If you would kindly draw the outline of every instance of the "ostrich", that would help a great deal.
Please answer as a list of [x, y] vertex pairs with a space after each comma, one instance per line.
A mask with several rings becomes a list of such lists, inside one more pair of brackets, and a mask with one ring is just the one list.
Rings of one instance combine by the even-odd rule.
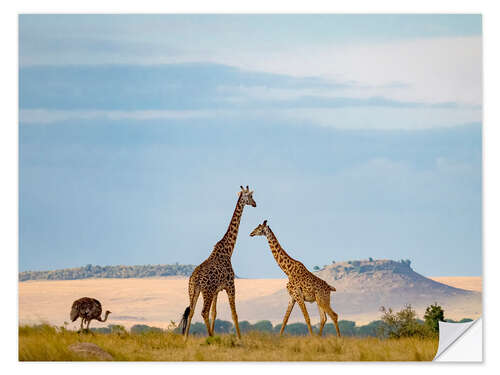
[[87, 297], [83, 297], [73, 302], [72, 307], [70, 314], [70, 318], [72, 322], [76, 321], [79, 317], [82, 318], [80, 331], [83, 330], [83, 325], [85, 322], [87, 323], [86, 330], [89, 331], [89, 325], [91, 320], [96, 319], [99, 321], [104, 322], [106, 321], [111, 311], [106, 311], [104, 319], [101, 318], [102, 310], [101, 303], [96, 299]]

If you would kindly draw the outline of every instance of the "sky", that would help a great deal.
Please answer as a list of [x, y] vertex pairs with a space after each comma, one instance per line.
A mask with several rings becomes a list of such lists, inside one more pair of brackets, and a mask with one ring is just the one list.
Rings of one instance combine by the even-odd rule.
[[232, 263], [239, 277], [282, 277], [264, 238], [249, 238], [250, 231], [265, 218], [287, 252], [310, 268], [344, 260], [374, 258], [411, 259], [414, 270], [428, 276], [473, 276], [482, 274], [482, 31], [481, 15], [19, 15], [19, 270], [43, 270], [87, 265], [202, 263], [228, 227], [240, 185], [251, 185], [257, 207], [245, 207]]

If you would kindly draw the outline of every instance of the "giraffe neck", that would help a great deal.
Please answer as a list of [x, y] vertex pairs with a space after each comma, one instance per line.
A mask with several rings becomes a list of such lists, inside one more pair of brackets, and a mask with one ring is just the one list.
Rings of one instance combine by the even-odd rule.
[[272, 230], [268, 226], [266, 232], [265, 230], [266, 237], [273, 255], [279, 266], [284, 272], [289, 277], [293, 269], [293, 265], [298, 262], [291, 257], [290, 257], [283, 248], [282, 248]]
[[213, 252], [219, 255], [225, 255], [231, 257], [233, 252], [237, 237], [239, 229], [240, 222], [244, 207], [244, 203], [243, 203], [240, 195], [227, 230], [225, 234], [219, 243], [223, 246], [216, 246]]

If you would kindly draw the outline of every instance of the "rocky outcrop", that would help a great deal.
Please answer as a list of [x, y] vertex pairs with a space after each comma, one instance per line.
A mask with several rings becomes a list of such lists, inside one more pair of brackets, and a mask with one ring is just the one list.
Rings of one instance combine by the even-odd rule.
[[[410, 303], [422, 317], [426, 307], [436, 302], [443, 307], [447, 316], [455, 319], [468, 318], [475, 318], [481, 314], [482, 306], [482, 293], [455, 288], [432, 280], [414, 271], [410, 266], [410, 261], [376, 260], [356, 260], [358, 261], [340, 262], [332, 264], [315, 273], [319, 277], [335, 287], [337, 291], [331, 294], [333, 308], [343, 319], [360, 320], [370, 320], [380, 318], [380, 306], [391, 307], [395, 309], [399, 309]], [[239, 304], [243, 310], [247, 303], [257, 314], [254, 319], [264, 319], [277, 320], [281, 319], [287, 307], [289, 298], [288, 293], [283, 289], [271, 295], [257, 298]], [[299, 309], [294, 309], [291, 319], [303, 320]], [[311, 316], [318, 316], [317, 308], [312, 306], [307, 308]]]
[[107, 352], [102, 349], [97, 345], [93, 343], [85, 342], [79, 342], [73, 344], [68, 347], [69, 350], [84, 357], [89, 359], [106, 360], [113, 360], [113, 357]]

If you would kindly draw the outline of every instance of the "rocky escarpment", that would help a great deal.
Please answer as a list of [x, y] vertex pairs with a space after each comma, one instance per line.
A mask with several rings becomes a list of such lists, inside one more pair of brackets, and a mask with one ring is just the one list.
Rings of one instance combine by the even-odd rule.
[[399, 291], [407, 293], [421, 295], [437, 296], [444, 295], [448, 296], [465, 295], [472, 295], [475, 293], [449, 286], [432, 280], [414, 271], [411, 267], [409, 261], [377, 260], [360, 260], [335, 263], [324, 268], [315, 274], [336, 287], [337, 291], [342, 291], [352, 293], [360, 293], [367, 292], [378, 293], [382, 292], [395, 294]]

